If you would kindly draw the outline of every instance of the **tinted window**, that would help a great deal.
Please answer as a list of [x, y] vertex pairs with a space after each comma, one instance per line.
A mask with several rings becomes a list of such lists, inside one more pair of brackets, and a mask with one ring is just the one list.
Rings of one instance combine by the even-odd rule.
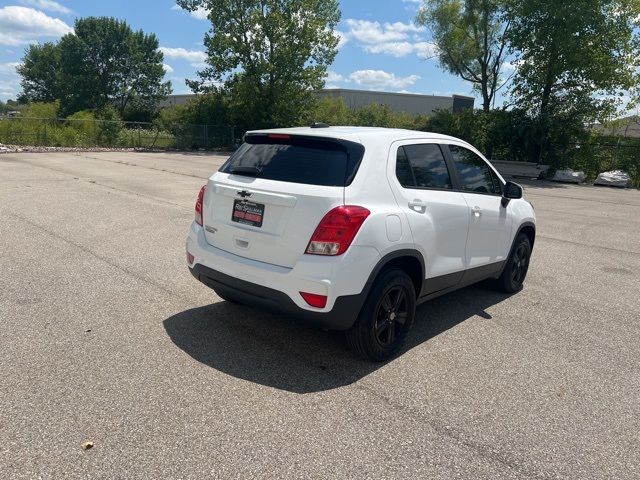
[[502, 195], [502, 184], [500, 180], [496, 174], [492, 169], [491, 171], [491, 175], [493, 180], [494, 186], [494, 191], [497, 195], [498, 194]]
[[451, 189], [452, 185], [450, 175], [446, 165], [445, 159], [439, 146], [435, 144], [421, 144], [417, 145], [409, 145], [399, 148], [396, 167], [396, 174], [402, 186], [408, 188], [420, 188]]
[[396, 175], [401, 185], [406, 188], [410, 188], [415, 187], [415, 179], [412, 170], [405, 152], [404, 147], [400, 147], [397, 154], [396, 169]]
[[483, 159], [469, 149], [453, 145], [449, 146], [462, 188], [464, 190], [480, 193], [499, 194], [500, 192], [494, 185], [491, 170]]
[[271, 180], [325, 186], [344, 186], [350, 184], [354, 177], [364, 152], [362, 145], [350, 142], [336, 142], [300, 137], [256, 135], [247, 138], [245, 142], [219, 170], [225, 173], [257, 177]]

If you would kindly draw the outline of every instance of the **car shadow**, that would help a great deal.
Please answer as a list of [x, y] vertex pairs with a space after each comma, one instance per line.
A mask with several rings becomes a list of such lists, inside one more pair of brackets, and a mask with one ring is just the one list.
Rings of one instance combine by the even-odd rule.
[[[308, 393], [328, 390], [351, 384], [375, 371], [385, 364], [361, 360], [347, 350], [343, 333], [323, 331], [281, 316], [226, 302], [217, 303], [187, 310], [167, 318], [163, 323], [167, 333], [175, 345], [199, 362], [231, 376], [266, 386], [295, 393]], [[407, 345], [403, 353], [429, 340], [474, 316], [490, 320], [486, 309], [506, 299], [508, 295], [497, 292], [483, 283], [438, 298], [418, 307], [415, 324], [409, 336]]]

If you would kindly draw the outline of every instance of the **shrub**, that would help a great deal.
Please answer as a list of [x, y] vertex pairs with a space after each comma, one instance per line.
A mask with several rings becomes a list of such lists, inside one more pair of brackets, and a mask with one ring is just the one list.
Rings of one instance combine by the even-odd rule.
[[36, 102], [28, 104], [21, 114], [21, 117], [26, 118], [34, 118], [54, 120], [58, 117], [58, 115], [60, 108], [60, 102], [56, 100], [55, 102], [47, 103]]
[[107, 105], [97, 112], [97, 117], [100, 121], [97, 136], [97, 143], [102, 146], [116, 146], [120, 133], [124, 127], [124, 125], [116, 109], [111, 105]]

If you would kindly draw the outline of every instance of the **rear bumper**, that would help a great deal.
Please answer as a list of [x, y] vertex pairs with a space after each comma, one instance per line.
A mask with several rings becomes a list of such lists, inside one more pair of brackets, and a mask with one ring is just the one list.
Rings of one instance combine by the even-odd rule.
[[[370, 274], [381, 257], [375, 248], [354, 245], [344, 254], [338, 257], [325, 257], [301, 254], [293, 268], [277, 266], [239, 256], [212, 246], [207, 242], [202, 226], [192, 222], [185, 248], [194, 257], [193, 263], [188, 265], [193, 275], [204, 284], [243, 303], [279, 312], [332, 329], [348, 329], [355, 321], [366, 296]], [[322, 309], [309, 306], [299, 293], [304, 292], [327, 296], [327, 305]]]
[[273, 312], [280, 313], [323, 327], [335, 330], [345, 330], [351, 327], [357, 317], [364, 302], [365, 294], [342, 296], [337, 298], [331, 311], [327, 312], [316, 312], [303, 309], [297, 306], [288, 295], [282, 292], [263, 286], [235, 278], [197, 263], [190, 271], [194, 277], [204, 284], [220, 293], [229, 297], [241, 303]]

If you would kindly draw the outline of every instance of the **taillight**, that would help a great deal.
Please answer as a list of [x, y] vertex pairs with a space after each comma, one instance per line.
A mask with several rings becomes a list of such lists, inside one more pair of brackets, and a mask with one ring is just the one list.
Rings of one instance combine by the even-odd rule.
[[195, 222], [202, 226], [203, 224], [203, 202], [204, 196], [206, 189], [206, 184], [200, 190], [195, 207]]
[[329, 255], [333, 256], [343, 254], [349, 247], [363, 223], [371, 212], [365, 208], [358, 206], [339, 206], [328, 212], [323, 218], [317, 227], [311, 238], [306, 250], [306, 254], [325, 255]]
[[318, 308], [325, 308], [327, 301], [327, 295], [321, 295], [304, 292], [299, 292], [308, 305]]

